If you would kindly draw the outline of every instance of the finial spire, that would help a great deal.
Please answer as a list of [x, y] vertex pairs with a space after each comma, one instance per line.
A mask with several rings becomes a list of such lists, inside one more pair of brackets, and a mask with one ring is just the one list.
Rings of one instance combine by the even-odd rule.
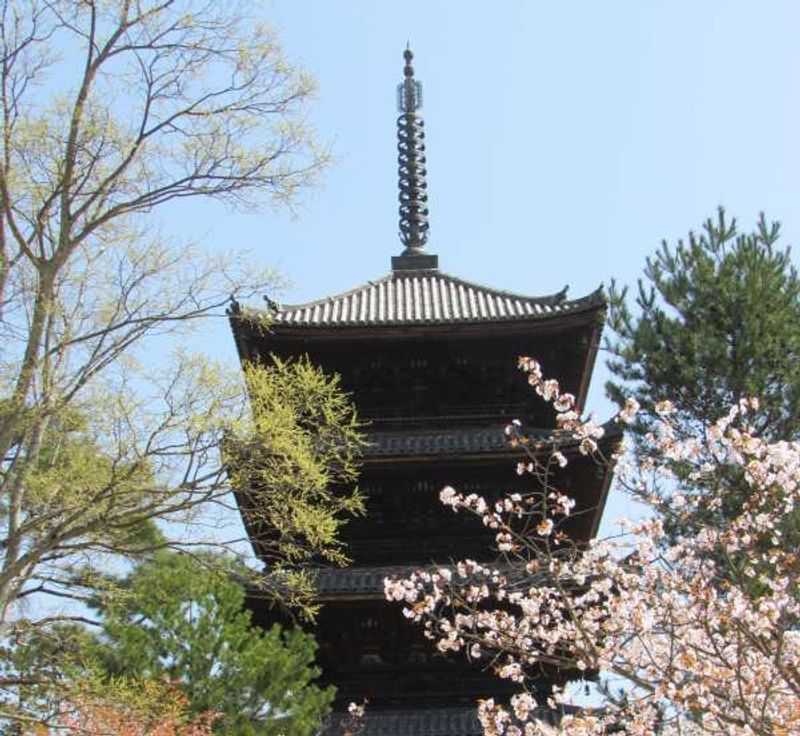
[[422, 84], [414, 79], [414, 69], [412, 65], [413, 53], [408, 46], [403, 53], [405, 59], [404, 74], [404, 81], [398, 87], [398, 111], [402, 113], [413, 113], [422, 107]]
[[428, 218], [424, 121], [418, 112], [422, 105], [422, 84], [414, 78], [413, 53], [408, 45], [404, 52], [404, 79], [397, 89], [397, 103], [400, 114], [397, 121], [398, 135], [399, 218], [400, 238], [405, 248], [399, 257], [392, 257], [392, 270], [434, 269], [438, 267], [438, 257], [424, 253], [429, 227]]

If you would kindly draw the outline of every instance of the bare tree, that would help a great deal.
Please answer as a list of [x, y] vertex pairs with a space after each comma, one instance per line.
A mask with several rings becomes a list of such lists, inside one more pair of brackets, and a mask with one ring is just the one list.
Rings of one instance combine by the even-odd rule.
[[[185, 197], [207, 197], [239, 207], [291, 203], [297, 191], [312, 183], [327, 160], [302, 120], [313, 86], [311, 79], [288, 63], [269, 28], [236, 11], [236, 3], [177, 0], [8, 0], [0, 4], [0, 108], [2, 115], [0, 186], [0, 632], [6, 638], [24, 622], [18, 604], [38, 592], [62, 598], [80, 597], [79, 584], [91, 586], [95, 553], [134, 554], [161, 543], [150, 524], [154, 519], [190, 519], [204, 500], [228, 505], [229, 485], [218, 450], [223, 432], [251, 432], [240, 378], [187, 353], [152, 360], [152, 339], [221, 313], [228, 298], [241, 299], [265, 288], [272, 278], [247, 264], [204, 255], [191, 247], [177, 248], [160, 237], [148, 216], [160, 206]], [[336, 516], [353, 510], [352, 499], [327, 509]], [[317, 553], [333, 539], [323, 534], [313, 544]]]

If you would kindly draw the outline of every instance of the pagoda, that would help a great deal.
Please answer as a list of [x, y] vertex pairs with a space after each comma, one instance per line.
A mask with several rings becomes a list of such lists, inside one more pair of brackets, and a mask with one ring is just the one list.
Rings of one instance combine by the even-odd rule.
[[[349, 702], [369, 700], [363, 736], [478, 734], [481, 729], [474, 714], [476, 698], [509, 695], [510, 684], [495, 677], [485, 666], [438, 652], [402, 614], [401, 607], [383, 599], [383, 579], [434, 563], [445, 564], [465, 557], [486, 561], [496, 559], [493, 538], [475, 518], [445, 509], [437, 498], [444, 485], [490, 497], [526, 488], [531, 479], [515, 473], [520, 450], [509, 446], [503, 429], [515, 417], [546, 439], [556, 430], [554, 410], [535, 395], [516, 366], [518, 355], [537, 357], [547, 374], [576, 396], [579, 410], [584, 406], [605, 316], [605, 301], [601, 290], [569, 300], [566, 289], [544, 296], [525, 296], [480, 285], [439, 271], [438, 257], [426, 250], [429, 232], [424, 124], [421, 114], [421, 83], [415, 79], [411, 51], [405, 50], [404, 80], [398, 87], [399, 196], [401, 253], [391, 258], [391, 272], [351, 290], [299, 305], [269, 304], [270, 331], [265, 332], [259, 314], [233, 309], [230, 320], [241, 361], [269, 360], [270, 353], [285, 359], [305, 355], [328, 372], [339, 374], [367, 427], [368, 440], [359, 485], [366, 497], [367, 515], [350, 522], [343, 531], [352, 561], [349, 567], [317, 571], [317, 590], [322, 609], [314, 628], [324, 680], [337, 686], [336, 709], [343, 711]], [[572, 459], [557, 482], [578, 502], [569, 533], [585, 542], [596, 534], [610, 481], [610, 472], [567, 444], [562, 449]], [[542, 683], [566, 680], [570, 673], [542, 672]], [[266, 625], [272, 614], [256, 606], [253, 619]], [[255, 551], [259, 550], [258, 536], [249, 526]]]

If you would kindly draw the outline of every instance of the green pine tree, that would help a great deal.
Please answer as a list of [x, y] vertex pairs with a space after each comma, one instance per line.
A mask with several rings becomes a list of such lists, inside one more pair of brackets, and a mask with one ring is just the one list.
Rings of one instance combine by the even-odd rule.
[[318, 728], [333, 698], [333, 688], [322, 689], [313, 682], [320, 672], [314, 665], [316, 644], [311, 636], [298, 630], [282, 630], [276, 625], [266, 631], [253, 625], [245, 607], [245, 589], [222, 570], [219, 558], [160, 552], [150, 561], [140, 564], [126, 580], [130, 595], [115, 597], [105, 611], [104, 635], [94, 654], [107, 676], [140, 679], [165, 679], [179, 686], [189, 700], [190, 714], [213, 711], [222, 714], [215, 726], [215, 732], [245, 736], [306, 736]]
[[[740, 233], [735, 219], [729, 219], [721, 208], [715, 221], [709, 218], [700, 233], [692, 233], [673, 248], [665, 242], [655, 256], [647, 260], [643, 278], [639, 280], [634, 310], [626, 303], [627, 289], [611, 288], [610, 324], [615, 336], [606, 343], [612, 357], [607, 361], [614, 378], [606, 384], [609, 396], [621, 404], [627, 395], [635, 397], [643, 407], [633, 431], [639, 453], [649, 453], [642, 439], [653, 427], [657, 402], [672, 400], [680, 436], [702, 436], [703, 430], [745, 397], [758, 397], [761, 408], [749, 418], [761, 436], [774, 440], [795, 440], [800, 430], [800, 282], [787, 248], [778, 247], [779, 225], [761, 216], [753, 232]], [[748, 493], [739, 473], [722, 466], [709, 482], [688, 478], [688, 468], [676, 462], [672, 468], [679, 480], [709, 501], [719, 499], [719, 506], [710, 503], [688, 520], [670, 514], [670, 492], [665, 490], [661, 506], [672, 535], [691, 533], [701, 523], [723, 523], [738, 513]], [[797, 539], [797, 530], [787, 530]]]

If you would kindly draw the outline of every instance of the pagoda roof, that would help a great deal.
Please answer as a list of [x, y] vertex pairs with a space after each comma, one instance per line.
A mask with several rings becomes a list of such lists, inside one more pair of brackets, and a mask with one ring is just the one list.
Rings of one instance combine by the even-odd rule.
[[318, 597], [323, 598], [345, 594], [365, 594], [384, 599], [384, 580], [388, 577], [406, 577], [415, 571], [427, 566], [421, 565], [395, 565], [389, 566], [331, 568], [320, 568], [315, 571], [315, 586]]
[[556, 293], [543, 296], [530, 296], [494, 289], [431, 269], [423, 270], [395, 271], [351, 290], [302, 304], [273, 306], [271, 315], [273, 326], [308, 328], [501, 322], [544, 320], [578, 312], [593, 311], [606, 305], [602, 287], [582, 298], [567, 299], [567, 287]]
[[367, 457], [384, 456], [401, 456], [425, 454], [485, 452], [490, 451], [506, 451], [511, 449], [503, 427], [482, 427], [462, 427], [429, 430], [421, 429], [389, 431], [378, 430], [368, 431], [367, 442], [364, 453]]
[[[385, 709], [368, 706], [356, 729], [359, 736], [483, 736], [483, 730], [477, 716], [477, 710], [475, 705], [457, 707]], [[571, 706], [562, 706], [561, 712], [537, 705], [530, 713], [533, 717], [555, 727], [560, 722], [562, 715], [578, 711]], [[324, 736], [337, 736], [348, 733], [349, 729], [343, 724], [345, 716], [334, 713], [323, 732]]]
[[[444, 454], [448, 455], [503, 452], [519, 454], [519, 450], [515, 443], [511, 443], [505, 429], [508, 422], [498, 426], [473, 426], [432, 429], [416, 428], [392, 430], [368, 429], [366, 436], [367, 443], [364, 449], [365, 459], [385, 456], [412, 457], [416, 455]], [[579, 441], [567, 430], [544, 428], [526, 428], [523, 434], [531, 442], [557, 445], [563, 449], [577, 448]], [[618, 440], [621, 436], [619, 425], [612, 420], [604, 424], [605, 442]]]
[[[444, 568], [454, 571], [456, 566], [451, 563], [443, 564], [378, 566], [368, 567], [318, 568], [314, 574], [314, 583], [318, 598], [323, 600], [345, 596], [371, 597], [385, 601], [385, 578], [408, 578], [412, 573], [424, 570], [430, 573]], [[540, 578], [508, 563], [495, 561], [482, 563], [487, 567], [515, 580], [523, 580], [532, 584]], [[545, 580], [545, 576], [540, 573], [541, 581]]]

